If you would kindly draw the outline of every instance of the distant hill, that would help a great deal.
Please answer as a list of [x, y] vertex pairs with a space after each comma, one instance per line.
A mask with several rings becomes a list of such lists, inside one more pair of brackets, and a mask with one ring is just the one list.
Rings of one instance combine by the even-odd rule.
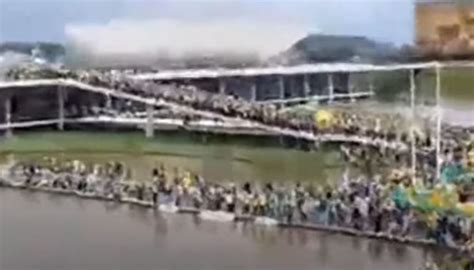
[[365, 37], [359, 36], [344, 36], [334, 35], [312, 34], [298, 41], [290, 48], [286, 51], [272, 59], [272, 62], [283, 62], [287, 64], [296, 64], [306, 62], [370, 62], [372, 63], [401, 60], [402, 56], [400, 50], [395, 46], [388, 43], [383, 43], [377, 42]]
[[5, 42], [0, 44], [0, 54], [9, 53], [14, 53], [28, 55], [32, 57], [37, 57], [41, 58], [50, 62], [54, 62], [58, 61], [63, 58], [65, 54], [65, 50], [64, 46], [58, 43], [40, 42]]
[[326, 62], [355, 62], [374, 63], [397, 62], [410, 61], [413, 57], [413, 49], [408, 47], [398, 48], [391, 44], [378, 42], [362, 36], [354, 36], [311, 34], [295, 42], [291, 47], [266, 61], [262, 59], [243, 58], [236, 55], [228, 55], [224, 57], [180, 59], [167, 59], [160, 56], [148, 56], [144, 59], [131, 59], [141, 64], [137, 66], [129, 57], [117, 55], [105, 64], [92, 55], [88, 58], [80, 53], [77, 55], [69, 46], [67, 56], [65, 46], [59, 43], [37, 42], [10, 42], [0, 43], [0, 55], [6, 53], [15, 53], [24, 55], [34, 59], [42, 59], [48, 62], [61, 62], [65, 59], [67, 66], [87, 67], [124, 67], [135, 66], [140, 68], [149, 67], [180, 68], [227, 67], [231, 68], [267, 65], [292, 65], [305, 63]]

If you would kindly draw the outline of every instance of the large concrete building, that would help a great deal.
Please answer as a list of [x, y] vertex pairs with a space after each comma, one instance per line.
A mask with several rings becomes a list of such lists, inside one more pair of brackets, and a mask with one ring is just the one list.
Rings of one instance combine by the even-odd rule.
[[474, 56], [474, 1], [470, 0], [432, 0], [428, 1], [425, 0], [421, 1], [417, 1], [415, 14], [416, 18], [415, 28], [416, 36], [416, 45], [420, 52], [425, 55], [430, 55], [454, 57], [459, 56], [459, 57]]
[[163, 84], [192, 85], [209, 92], [236, 96], [254, 102], [282, 104], [298, 104], [310, 101], [319, 102], [331, 102], [335, 100], [348, 100], [353, 101], [359, 98], [367, 98], [373, 95], [373, 84], [370, 72], [373, 65], [348, 63], [335, 63], [327, 64], [322, 63], [294, 66], [261, 67], [238, 69], [200, 69], [163, 71], [154, 73], [144, 73], [130, 76], [136, 80], [154, 81]]

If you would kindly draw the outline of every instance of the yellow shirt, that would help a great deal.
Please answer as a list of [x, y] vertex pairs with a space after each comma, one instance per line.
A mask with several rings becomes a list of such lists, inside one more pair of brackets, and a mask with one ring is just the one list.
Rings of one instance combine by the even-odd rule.
[[191, 186], [192, 179], [191, 181], [191, 179], [188, 175], [184, 177], [183, 182], [183, 187], [187, 189]]

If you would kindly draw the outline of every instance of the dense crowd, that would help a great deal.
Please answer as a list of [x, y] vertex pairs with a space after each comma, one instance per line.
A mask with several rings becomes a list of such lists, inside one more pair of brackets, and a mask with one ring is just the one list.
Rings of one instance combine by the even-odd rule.
[[[213, 183], [206, 181], [203, 177], [176, 169], [171, 172], [162, 165], [152, 170], [149, 181], [133, 181], [125, 165], [113, 161], [104, 165], [83, 163], [79, 161], [61, 162], [51, 159], [36, 163], [15, 163], [0, 180], [0, 185], [55, 190], [110, 199], [118, 202], [132, 199], [155, 207], [166, 206], [224, 213], [241, 217], [262, 217], [288, 224], [300, 224], [333, 228], [374, 236], [407, 240], [433, 241], [440, 245], [454, 248], [474, 254], [474, 221], [472, 217], [452, 211], [421, 211], [396, 199], [397, 190], [413, 186], [410, 168], [411, 156], [409, 152], [363, 146], [342, 145], [341, 149], [348, 163], [360, 167], [365, 174], [358, 177], [344, 176], [337, 184], [317, 187], [310, 184], [292, 183], [282, 184], [270, 183]], [[49, 78], [70, 78], [92, 85], [115, 89], [119, 91], [144, 97], [160, 99], [199, 110], [212, 112], [221, 115], [255, 121], [262, 124], [318, 134], [333, 133], [364, 136], [409, 144], [411, 139], [409, 128], [399, 128], [410, 126], [400, 117], [391, 115], [388, 119], [382, 115], [340, 110], [332, 111], [331, 125], [319, 125], [312, 113], [298, 114], [294, 112], [279, 110], [275, 105], [252, 103], [234, 96], [229, 96], [202, 91], [193, 86], [165, 85], [131, 80], [119, 72], [76, 71], [42, 71], [38, 73], [11, 72], [10, 77], [14, 79]], [[467, 156], [474, 151], [473, 129], [459, 128], [444, 125], [442, 135], [440, 164], [443, 172], [452, 168], [474, 168], [474, 160]], [[433, 129], [427, 124], [420, 132], [416, 132], [416, 147], [430, 154], [417, 156], [417, 177], [431, 189], [439, 182], [435, 175], [436, 157], [434, 150], [435, 141]], [[143, 106], [136, 107], [132, 102], [125, 102], [120, 110], [132, 116], [146, 117]], [[195, 117], [183, 112], [162, 110], [155, 113], [155, 117], [175, 117], [189, 119]], [[373, 169], [381, 167], [398, 168], [407, 173], [392, 177], [379, 170]], [[459, 185], [457, 191], [464, 202], [467, 185]], [[425, 269], [437, 269], [434, 264]]]
[[[30, 67], [29, 69], [12, 69], [9, 74], [10, 79], [66, 78], [74, 79], [87, 84], [109, 88], [119, 91], [140, 96], [159, 99], [202, 111], [209, 111], [220, 115], [239, 118], [253, 121], [267, 125], [290, 129], [296, 131], [305, 131], [317, 134], [332, 133], [358, 135], [390, 141], [400, 141], [408, 144], [411, 139], [409, 128], [400, 128], [401, 125], [407, 127], [406, 122], [401, 124], [401, 117], [389, 117], [365, 113], [357, 113], [341, 110], [335, 113], [330, 126], [321, 125], [315, 121], [314, 113], [299, 114], [296, 118], [294, 112], [283, 110], [272, 104], [261, 104], [247, 101], [236, 96], [217, 94], [201, 90], [193, 86], [188, 85], [160, 84], [133, 80], [118, 71], [111, 71], [101, 72], [93, 70], [85, 71], [34, 69]], [[473, 132], [468, 129], [456, 129], [448, 127], [443, 130], [443, 147], [451, 149], [469, 139]], [[435, 133], [432, 128], [427, 126], [422, 132], [417, 132], [415, 139], [419, 148], [433, 149], [435, 144]], [[128, 112], [143, 110], [143, 106], [137, 106], [130, 102], [122, 102], [121, 110]], [[188, 113], [187, 118], [193, 118]]]
[[466, 257], [465, 258], [461, 256], [453, 256], [449, 254], [443, 257], [439, 262], [435, 262], [430, 260], [425, 262], [425, 263], [421, 268], [420, 266], [420, 270], [470, 270], [474, 269], [474, 259], [470, 259]]
[[158, 206], [163, 205], [224, 212], [241, 216], [251, 216], [264, 217], [286, 223], [309, 224], [349, 230], [354, 232], [408, 240], [414, 239], [433, 240], [438, 244], [472, 252], [474, 245], [474, 219], [458, 213], [442, 212], [435, 215], [421, 212], [395, 200], [393, 196], [398, 187], [411, 185], [409, 179], [399, 179], [389, 182], [388, 177], [377, 175], [370, 179], [365, 177], [349, 178], [346, 174], [336, 186], [316, 187], [302, 184], [246, 183], [239, 185], [235, 183], [211, 183], [197, 175], [175, 169], [171, 174], [163, 165], [152, 170], [149, 181], [133, 181], [129, 176], [128, 169], [122, 163], [112, 162], [105, 165], [87, 165], [79, 161], [66, 162], [60, 163], [54, 159], [46, 159], [45, 162], [28, 164], [18, 163], [11, 167], [2, 179], [1, 184], [29, 188], [41, 188], [68, 191], [121, 201], [128, 198]]
[[[337, 184], [322, 186], [298, 183], [212, 183], [197, 175], [175, 169], [170, 171], [162, 165], [152, 170], [149, 181], [134, 181], [125, 165], [113, 161], [104, 165], [83, 163], [79, 161], [62, 162], [49, 158], [42, 162], [20, 163], [12, 165], [0, 179], [0, 185], [12, 186], [24, 188], [52, 190], [109, 199], [119, 202], [132, 200], [158, 208], [163, 206], [221, 213], [248, 219], [260, 217], [287, 224], [318, 226], [343, 230], [353, 233], [408, 241], [413, 240], [432, 241], [439, 245], [455, 248], [474, 255], [474, 217], [451, 211], [425, 211], [412, 207], [397, 197], [397, 191], [413, 186], [410, 168], [411, 157], [410, 152], [363, 146], [343, 145], [341, 149], [348, 163], [359, 167], [365, 174], [357, 177], [350, 177], [346, 174]], [[254, 121], [262, 124], [317, 134], [331, 133], [364, 136], [370, 138], [401, 142], [409, 145], [411, 140], [410, 123], [402, 116], [393, 113], [387, 114], [340, 109], [332, 110], [330, 123], [321, 124], [315, 121], [314, 111], [301, 113], [290, 110], [282, 110], [274, 105], [249, 102], [236, 96], [210, 93], [189, 85], [161, 84], [132, 80], [120, 72], [78, 71], [38, 69], [12, 69], [7, 76], [14, 80], [53, 78], [69, 78], [91, 85], [104, 87], [139, 96], [159, 99], [198, 110], [213, 112], [220, 115]], [[473, 129], [455, 127], [443, 124], [440, 163], [443, 172], [453, 168], [474, 168], [474, 159], [468, 159], [468, 153], [474, 152]], [[417, 157], [417, 177], [431, 189], [440, 181], [435, 177], [436, 157], [434, 150], [435, 138], [433, 123], [423, 122], [423, 128], [415, 133], [416, 147], [429, 154]], [[118, 109], [122, 115], [133, 117], [146, 117], [145, 106], [121, 99], [110, 112], [97, 107], [95, 114], [116, 114]], [[166, 117], [196, 119], [196, 116], [184, 111], [164, 110], [156, 111], [154, 117]], [[465, 201], [469, 185], [458, 185], [459, 200]], [[390, 176], [379, 168], [401, 168], [397, 177]], [[471, 269], [473, 264], [463, 263], [446, 269]], [[445, 269], [430, 262], [423, 270]]]
[[[12, 79], [56, 78], [71, 78], [92, 85], [101, 86], [136, 95], [161, 99], [196, 109], [213, 112], [222, 115], [242, 118], [259, 122], [268, 125], [313, 132], [315, 134], [333, 133], [337, 134], [358, 135], [368, 138], [400, 142], [409, 145], [411, 140], [409, 122], [400, 115], [371, 113], [340, 108], [331, 112], [330, 125], [315, 121], [314, 112], [301, 114], [290, 110], [278, 110], [276, 106], [269, 104], [258, 104], [249, 102], [234, 96], [216, 94], [200, 90], [194, 86], [161, 85], [151, 82], [134, 81], [130, 79], [123, 73], [116, 71], [101, 72], [97, 71], [81, 71], [37, 69], [12, 69], [9, 75]], [[441, 148], [442, 163], [449, 163], [458, 162], [457, 157], [473, 151], [473, 130], [443, 125]], [[436, 167], [435, 138], [435, 133], [429, 123], [425, 123], [423, 128], [415, 133], [416, 148], [426, 154], [418, 158], [418, 170], [427, 174], [421, 177], [432, 179], [435, 174], [432, 170]], [[375, 151], [362, 148], [353, 148], [350, 154], [359, 161], [375, 159], [380, 162], [409, 166], [411, 157], [409, 152], [382, 148]], [[120, 112], [120, 116], [139, 117], [147, 117], [143, 107], [128, 101], [119, 100], [114, 108], [106, 113]], [[201, 119], [184, 111], [168, 110], [155, 111], [154, 117], [178, 117], [188, 121]], [[107, 106], [100, 108], [95, 108], [97, 114], [103, 114]]]

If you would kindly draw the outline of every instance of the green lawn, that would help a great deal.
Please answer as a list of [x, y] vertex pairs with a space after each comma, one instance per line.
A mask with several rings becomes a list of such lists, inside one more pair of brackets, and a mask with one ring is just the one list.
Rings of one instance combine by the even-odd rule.
[[257, 180], [266, 181], [320, 181], [333, 180], [339, 178], [341, 163], [339, 153], [329, 146], [316, 152], [305, 152], [294, 149], [285, 149], [281, 147], [268, 145], [252, 138], [237, 139], [225, 137], [210, 138], [206, 144], [190, 134], [164, 135], [159, 133], [152, 139], [146, 139], [142, 132], [74, 132], [32, 132], [14, 133], [14, 137], [0, 141], [0, 163], [5, 162], [11, 158], [24, 161], [41, 160], [45, 156], [55, 157], [59, 160], [71, 160], [76, 159], [88, 162], [104, 163], [111, 160], [117, 160], [129, 165], [139, 180], [147, 178], [152, 168], [158, 164], [162, 163], [168, 168], [180, 167], [202, 174], [208, 179], [219, 180], [253, 181]]

